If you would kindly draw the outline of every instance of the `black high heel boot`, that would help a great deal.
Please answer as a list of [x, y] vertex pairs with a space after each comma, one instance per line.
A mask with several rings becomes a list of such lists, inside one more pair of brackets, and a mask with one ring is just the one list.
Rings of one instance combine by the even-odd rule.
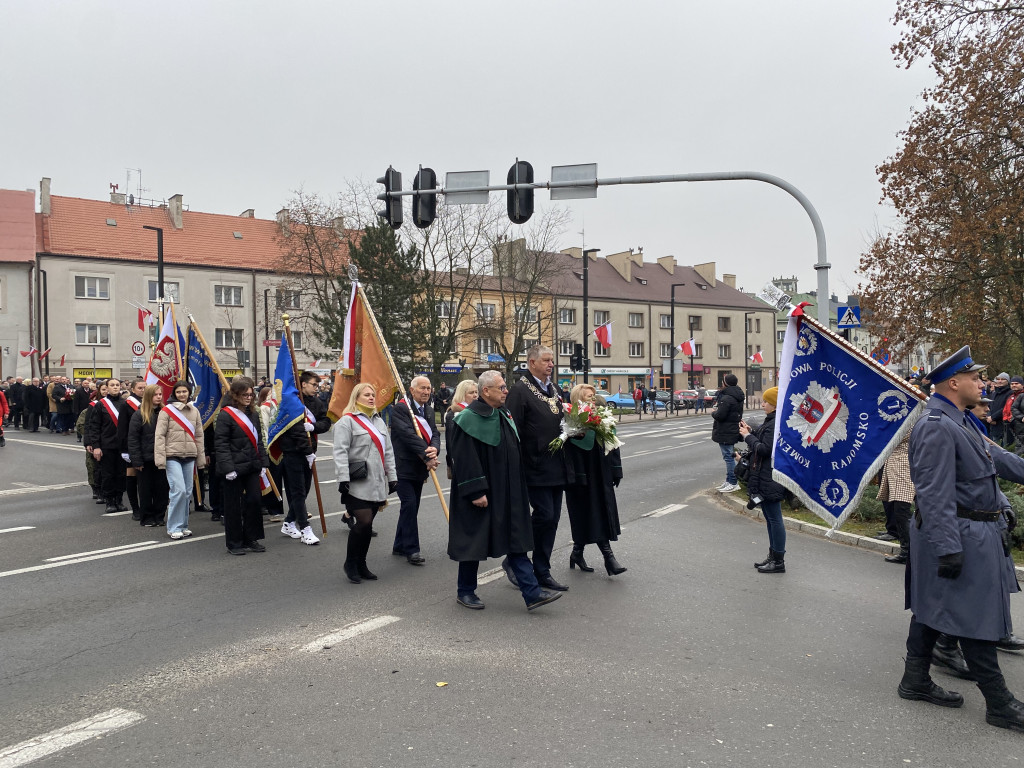
[[347, 545], [347, 553], [343, 568], [345, 575], [351, 583], [358, 584], [362, 582], [358, 568], [358, 564], [360, 549], [360, 543], [357, 535], [350, 534]]
[[609, 541], [601, 541], [596, 543], [604, 558], [606, 570], [609, 575], [618, 575], [627, 571], [627, 568], [621, 565], [617, 560], [611, 548]]
[[589, 565], [584, 558], [583, 551], [585, 545], [577, 544], [574, 543], [572, 551], [570, 556], [569, 563], [570, 570], [578, 566], [581, 571], [586, 572], [593, 572], [594, 568]]

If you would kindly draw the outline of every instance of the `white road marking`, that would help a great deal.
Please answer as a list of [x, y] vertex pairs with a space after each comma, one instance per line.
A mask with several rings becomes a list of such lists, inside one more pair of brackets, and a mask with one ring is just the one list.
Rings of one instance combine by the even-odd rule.
[[479, 576], [478, 577], [478, 586], [490, 583], [499, 579], [506, 575], [501, 567], [492, 569]]
[[23, 487], [10, 489], [0, 490], [0, 497], [12, 496], [38, 492], [60, 490], [71, 488], [87, 486], [87, 482], [83, 481], [51, 485], [36, 485], [29, 487]]
[[91, 551], [59, 556], [45, 559], [45, 562], [56, 562], [98, 554], [110, 552], [119, 552], [125, 550], [144, 548], [149, 547], [158, 543], [157, 541], [148, 541]]
[[676, 450], [682, 446], [669, 446], [666, 447], [637, 452], [622, 456], [623, 460], [628, 459], [635, 458], [659, 452], [671, 450]]
[[654, 518], [663, 516], [679, 510], [685, 508], [687, 504], [669, 504], [640, 516], [644, 518]]
[[47, 733], [0, 751], [0, 768], [16, 768], [78, 744], [128, 727], [145, 719], [144, 715], [137, 712], [117, 708]]
[[7, 442], [21, 443], [35, 445], [43, 447], [66, 450], [72, 450], [85, 454], [85, 449], [81, 444], [75, 445], [62, 445], [35, 440], [31, 440], [7, 437]]
[[133, 512], [130, 508], [128, 510], [110, 513], [102, 513], [101, 516], [110, 518], [118, 516], [123, 516], [132, 514]]
[[315, 653], [365, 633], [385, 626], [400, 620], [398, 616], [383, 615], [356, 622], [334, 632], [319, 637], [306, 645], [301, 647], [301, 651], [309, 653]]
[[4, 529], [0, 529], [0, 534], [7, 533], [22, 531], [27, 530], [31, 530], [35, 529], [35, 526], [21, 526], [19, 527], [15, 527]]

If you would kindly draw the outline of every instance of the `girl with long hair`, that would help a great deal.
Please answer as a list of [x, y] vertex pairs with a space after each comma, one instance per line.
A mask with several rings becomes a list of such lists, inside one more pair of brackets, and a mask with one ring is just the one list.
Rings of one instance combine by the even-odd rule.
[[163, 391], [159, 385], [149, 385], [145, 389], [140, 406], [132, 415], [128, 428], [127, 443], [131, 466], [135, 469], [138, 479], [138, 488], [140, 515], [140, 525], [146, 527], [157, 527], [162, 524], [167, 507], [169, 491], [166, 474], [155, 465], [155, 449], [156, 427], [163, 404]]
[[189, 502], [192, 492], [194, 471], [205, 466], [205, 450], [202, 421], [198, 409], [190, 402], [191, 387], [186, 381], [177, 381], [172, 388], [172, 400], [161, 409], [158, 415], [154, 440], [154, 462], [157, 467], [165, 470], [169, 489], [169, 502], [167, 518], [167, 532], [171, 539], [179, 539], [193, 535], [188, 526]]

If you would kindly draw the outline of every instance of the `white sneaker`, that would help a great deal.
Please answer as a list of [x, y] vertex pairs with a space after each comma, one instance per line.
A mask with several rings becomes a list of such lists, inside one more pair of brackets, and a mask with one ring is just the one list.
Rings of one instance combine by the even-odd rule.
[[180, 531], [175, 531], [168, 534], [171, 539], [175, 540], [179, 540], [184, 538], [184, 534]]
[[181, 532], [184, 537], [189, 537], [193, 535], [192, 531], [188, 528], [184, 528]]
[[302, 529], [300, 534], [302, 543], [309, 545], [315, 545], [319, 543], [319, 539], [315, 535], [311, 527], [307, 525], [306, 527]]
[[740, 484], [727, 484], [718, 490], [723, 493], [732, 493], [740, 490]]
[[715, 490], [721, 492], [725, 489], [731, 485], [726, 481], [719, 485]]
[[293, 522], [285, 522], [282, 526], [281, 533], [294, 539], [298, 539], [302, 535]]

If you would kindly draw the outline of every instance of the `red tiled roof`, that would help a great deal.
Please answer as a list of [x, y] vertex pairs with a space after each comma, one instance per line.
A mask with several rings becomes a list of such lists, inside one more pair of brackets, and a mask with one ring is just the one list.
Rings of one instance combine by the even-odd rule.
[[0, 262], [34, 262], [36, 253], [35, 207], [34, 193], [30, 191], [0, 190]]
[[190, 211], [182, 211], [182, 229], [174, 228], [167, 207], [130, 206], [102, 201], [52, 196], [50, 216], [39, 215], [42, 221], [40, 251], [51, 254], [137, 261], [155, 262], [157, 255], [156, 234], [142, 226], [162, 227], [165, 262], [169, 264], [224, 267], [273, 271], [280, 266], [282, 250], [278, 242], [278, 221]]

